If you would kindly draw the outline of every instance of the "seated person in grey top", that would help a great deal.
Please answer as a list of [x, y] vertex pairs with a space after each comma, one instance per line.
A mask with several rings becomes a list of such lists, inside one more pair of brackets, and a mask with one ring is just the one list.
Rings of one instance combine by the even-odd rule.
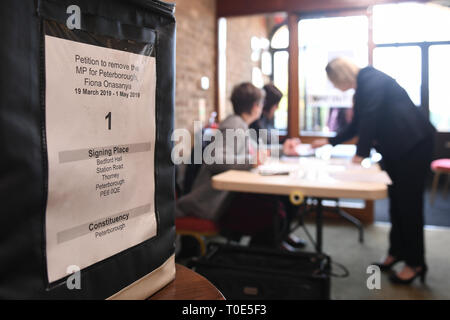
[[[250, 125], [251, 128], [256, 130], [257, 133], [262, 133], [261, 129], [267, 130], [269, 134], [258, 134], [259, 142], [267, 144], [267, 148], [273, 154], [292, 156], [299, 156], [295, 148], [302, 142], [297, 138], [286, 138], [283, 144], [279, 143], [278, 131], [274, 125], [274, 121], [275, 113], [283, 96], [282, 92], [277, 87], [272, 84], [267, 84], [262, 88], [265, 92], [265, 97], [263, 109], [261, 117]], [[297, 213], [297, 208], [290, 203], [289, 197], [280, 197], [280, 201], [282, 202], [286, 212], [287, 222], [289, 225], [294, 219]], [[282, 244], [286, 246], [291, 246], [295, 248], [301, 248], [305, 246], [306, 241], [292, 234], [288, 234], [285, 240], [287, 244]]]
[[264, 92], [250, 83], [242, 83], [234, 87], [231, 97], [234, 113], [219, 124], [219, 129], [209, 145], [203, 150], [203, 164], [193, 183], [191, 192], [178, 199], [176, 206], [176, 216], [194, 216], [217, 221], [222, 213], [229, 198], [229, 192], [216, 190], [212, 187], [211, 178], [217, 174], [229, 170], [249, 170], [263, 162], [266, 154], [258, 149], [255, 135], [249, 130], [249, 124], [260, 118], [263, 106]]

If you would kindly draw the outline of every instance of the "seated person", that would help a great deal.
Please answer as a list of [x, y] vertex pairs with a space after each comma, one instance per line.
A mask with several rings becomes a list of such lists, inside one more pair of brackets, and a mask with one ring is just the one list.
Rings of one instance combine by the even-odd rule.
[[[261, 143], [268, 145], [269, 149], [290, 156], [298, 156], [297, 152], [295, 151], [297, 146], [302, 142], [297, 138], [289, 138], [285, 140], [283, 144], [279, 144], [279, 139], [277, 135], [277, 130], [274, 125], [274, 119], [275, 113], [283, 96], [282, 92], [272, 84], [267, 84], [262, 88], [265, 92], [265, 99], [261, 117], [251, 124], [250, 127], [259, 133], [261, 129], [267, 130], [267, 134], [258, 134], [258, 138]], [[275, 135], [277, 141], [272, 141]]]
[[[266, 84], [263, 88], [265, 95], [263, 110], [260, 118], [251, 124], [250, 127], [258, 132], [262, 129], [267, 130], [267, 134], [259, 134], [258, 137], [260, 142], [267, 144], [267, 148], [273, 152], [276, 151], [280, 154], [291, 156], [297, 156], [296, 147], [302, 142], [297, 138], [287, 138], [281, 146], [278, 137], [276, 136], [276, 141], [272, 141], [274, 134], [277, 130], [274, 125], [274, 118], [275, 112], [278, 108], [283, 95], [281, 91], [277, 87], [272, 84]], [[294, 218], [297, 212], [297, 208], [292, 205], [288, 197], [279, 197], [284, 206], [287, 216], [287, 221], [289, 225]], [[306, 241], [297, 237], [293, 234], [291, 234], [285, 239], [288, 245], [298, 248], [302, 248], [306, 245]]]
[[219, 129], [220, 135], [216, 136], [214, 141], [219, 138], [223, 140], [221, 149], [220, 143], [216, 143], [215, 155], [223, 155], [222, 161], [209, 162], [204, 160], [200, 170], [193, 183], [191, 192], [178, 199], [176, 206], [176, 217], [192, 215], [201, 218], [212, 220], [217, 222], [223, 212], [229, 198], [229, 192], [213, 189], [211, 180], [212, 176], [231, 169], [238, 170], [249, 170], [263, 161], [263, 154], [257, 151], [257, 143], [252, 139], [247, 139], [243, 142], [238, 140], [235, 145], [235, 139], [225, 139], [227, 131], [235, 132], [240, 129], [247, 130], [250, 124], [260, 117], [262, 110], [264, 96], [264, 92], [254, 86], [250, 83], [243, 83], [236, 86], [233, 90], [231, 100], [233, 106], [234, 114], [229, 116], [219, 124]]

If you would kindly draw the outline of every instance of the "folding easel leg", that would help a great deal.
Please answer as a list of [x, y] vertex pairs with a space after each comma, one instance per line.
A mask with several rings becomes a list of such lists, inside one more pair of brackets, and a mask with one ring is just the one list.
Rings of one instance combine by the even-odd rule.
[[430, 202], [432, 206], [434, 203], [435, 198], [437, 190], [440, 174], [440, 172], [436, 171], [433, 179], [432, 186], [432, 187]]
[[338, 209], [338, 214], [353, 224], [358, 228], [359, 232], [359, 242], [362, 243], [364, 242], [364, 231], [362, 223], [356, 218], [345, 212], [340, 209]]

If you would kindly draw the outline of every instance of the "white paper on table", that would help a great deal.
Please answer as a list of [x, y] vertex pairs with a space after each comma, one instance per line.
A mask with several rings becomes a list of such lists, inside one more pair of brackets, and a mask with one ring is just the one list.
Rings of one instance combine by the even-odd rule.
[[349, 158], [353, 157], [356, 153], [356, 146], [354, 145], [346, 145], [343, 144], [334, 146], [331, 152], [331, 157], [340, 158]]
[[361, 182], [380, 183], [388, 185], [392, 183], [391, 179], [385, 171], [369, 169], [359, 167], [359, 168], [344, 170], [345, 171], [330, 172], [329, 175], [334, 178], [338, 180], [344, 181]]
[[297, 171], [300, 169], [299, 168], [298, 164], [290, 164], [286, 163], [274, 162], [275, 163], [270, 163], [258, 166], [257, 170], [259, 174], [264, 175], [281, 175], [285, 174], [287, 175], [291, 172]]
[[312, 148], [310, 144], [298, 144], [295, 149], [296, 153], [300, 156], [314, 156], [315, 154], [315, 150]]

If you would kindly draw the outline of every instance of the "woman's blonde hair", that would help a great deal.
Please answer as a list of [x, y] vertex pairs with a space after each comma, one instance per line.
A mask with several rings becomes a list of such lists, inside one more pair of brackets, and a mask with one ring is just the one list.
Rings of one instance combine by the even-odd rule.
[[327, 75], [331, 82], [335, 85], [352, 85], [356, 83], [356, 78], [358, 74], [360, 69], [357, 65], [350, 61], [344, 58], [339, 57], [332, 60], [327, 64], [326, 69]]

